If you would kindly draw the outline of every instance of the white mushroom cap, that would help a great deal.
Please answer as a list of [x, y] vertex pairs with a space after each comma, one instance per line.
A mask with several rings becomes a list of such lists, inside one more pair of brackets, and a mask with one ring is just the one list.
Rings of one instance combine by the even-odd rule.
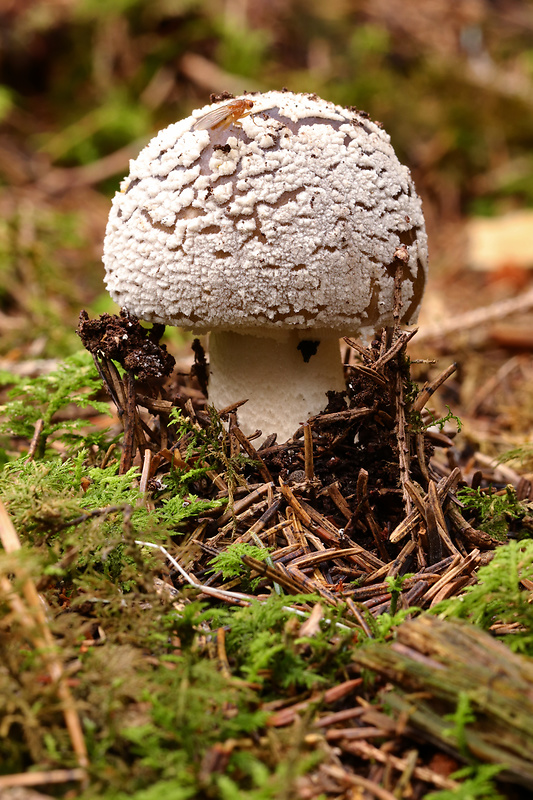
[[404, 244], [407, 250], [402, 283], [402, 322], [416, 319], [427, 276], [427, 242], [422, 211], [408, 169], [397, 160], [388, 135], [365, 115], [308, 95], [274, 91], [245, 97], [254, 101], [252, 114], [227, 127], [193, 129], [194, 123], [218, 104], [193, 112], [192, 116], [161, 131], [130, 165], [130, 174], [113, 200], [104, 246], [107, 287], [116, 303], [145, 320], [180, 326], [199, 333], [231, 331], [245, 335], [284, 337], [286, 330], [300, 338], [323, 341], [324, 337], [370, 332], [392, 321], [396, 250]]

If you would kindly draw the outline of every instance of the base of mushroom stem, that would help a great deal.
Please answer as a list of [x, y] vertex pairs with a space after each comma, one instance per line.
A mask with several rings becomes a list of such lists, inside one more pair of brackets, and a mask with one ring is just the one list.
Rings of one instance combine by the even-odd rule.
[[209, 352], [210, 371], [208, 391], [210, 403], [219, 410], [242, 400], [248, 400], [237, 412], [239, 425], [247, 436], [260, 429], [264, 436], [276, 432], [280, 443], [290, 438], [309, 417], [320, 413], [327, 405], [327, 391], [343, 391], [345, 387], [338, 336], [314, 338], [312, 331], [295, 331], [278, 335], [274, 338], [239, 334], [231, 332], [210, 333]]

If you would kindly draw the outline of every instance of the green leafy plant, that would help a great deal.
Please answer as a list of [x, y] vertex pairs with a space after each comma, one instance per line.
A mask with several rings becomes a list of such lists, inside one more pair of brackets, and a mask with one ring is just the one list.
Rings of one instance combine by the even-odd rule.
[[175, 426], [175, 433], [179, 448], [183, 458], [187, 463], [191, 460], [200, 465], [199, 469], [205, 471], [193, 473], [189, 478], [186, 472], [178, 471], [180, 480], [198, 477], [209, 469], [224, 470], [226, 482], [235, 487], [240, 481], [240, 474], [243, 467], [254, 462], [248, 457], [240, 453], [233, 456], [228, 455], [228, 437], [219, 415], [213, 406], [208, 406], [210, 426], [202, 427], [194, 423], [178, 409], [172, 409], [170, 413], [170, 424]]
[[170, 528], [175, 529], [178, 533], [180, 524], [186, 520], [197, 517], [208, 511], [225, 506], [227, 502], [226, 498], [209, 500], [201, 499], [196, 495], [186, 491], [186, 487], [171, 497], [163, 499], [161, 508], [157, 509], [158, 518]]
[[222, 472], [223, 477], [228, 487], [228, 500], [230, 507], [233, 507], [233, 492], [237, 485], [246, 485], [241, 473], [245, 467], [254, 465], [253, 460], [241, 453], [230, 455], [228, 437], [219, 415], [214, 407], [208, 406], [210, 422], [209, 426], [202, 427], [194, 423], [178, 409], [172, 409], [170, 416], [170, 424], [174, 426], [178, 447], [183, 459], [187, 462], [187, 467], [183, 469], [175, 469], [173, 475], [181, 486], [199, 479], [210, 470]]
[[[124, 736], [135, 745], [135, 750], [146, 766], [157, 772], [163, 777], [170, 776], [176, 767], [189, 763], [193, 771], [198, 765], [197, 754], [208, 749], [210, 745], [234, 736], [249, 733], [265, 722], [268, 714], [254, 709], [255, 693], [228, 679], [218, 671], [216, 663], [188, 653], [183, 655], [172, 655], [162, 656], [162, 664], [167, 664], [167, 669], [158, 670], [151, 695], [145, 699], [150, 701], [150, 720], [145, 724], [144, 729], [134, 726], [124, 731]], [[236, 713], [227, 714], [226, 709], [230, 702]]]
[[[344, 637], [338, 636], [335, 626], [336, 614], [328, 615], [328, 621], [314, 637], [299, 638], [298, 632], [302, 621], [288, 608], [288, 604], [315, 603], [320, 599], [311, 595], [291, 596], [290, 600], [286, 597], [271, 595], [265, 602], [253, 601], [249, 607], [237, 608], [230, 612], [224, 608], [215, 612], [216, 625], [227, 625], [226, 644], [228, 655], [235, 659], [238, 670], [250, 681], [264, 684], [270, 688], [290, 688], [318, 686], [325, 682], [327, 675], [331, 670], [335, 673], [349, 656], [349, 649], [344, 647]], [[337, 644], [331, 644], [332, 634], [337, 634]], [[350, 629], [346, 634], [348, 641], [353, 637]]]
[[131, 510], [131, 524], [146, 525], [148, 517], [147, 509], [139, 503], [140, 494], [135, 485], [137, 470], [133, 468], [123, 475], [118, 475], [118, 464], [114, 462], [105, 468], [89, 467], [84, 463], [88, 452], [82, 450], [75, 458], [62, 461], [37, 461], [21, 458], [6, 465], [0, 477], [0, 494], [8, 507], [15, 525], [21, 529], [29, 540], [44, 534], [52, 538], [61, 530], [69, 527], [79, 516], [97, 509], [124, 509], [127, 505]]
[[322, 760], [322, 754], [318, 752], [306, 752], [301, 741], [293, 737], [286, 745], [284, 752], [286, 757], [272, 769], [252, 754], [244, 752], [235, 754], [230, 766], [230, 775], [220, 775], [215, 778], [216, 786], [220, 794], [220, 800], [278, 800], [298, 796], [298, 787], [296, 781], [299, 776], [307, 773]]
[[427, 800], [504, 800], [503, 796], [496, 789], [493, 780], [505, 767], [498, 765], [484, 764], [486, 765], [468, 766], [454, 773], [450, 776], [453, 780], [462, 781], [457, 788], [428, 793]]
[[397, 612], [398, 601], [402, 590], [406, 580], [411, 577], [411, 573], [407, 573], [403, 575], [387, 576], [385, 579], [391, 593], [390, 612], [391, 617], [395, 616]]
[[449, 728], [445, 731], [445, 735], [454, 739], [457, 746], [462, 756], [467, 757], [469, 753], [465, 732], [467, 725], [474, 723], [476, 719], [471, 707], [470, 700], [467, 693], [461, 691], [458, 697], [457, 708], [453, 714], [445, 715], [444, 719], [453, 723], [453, 726]]
[[251, 571], [249, 567], [242, 562], [242, 556], [247, 555], [261, 561], [266, 561], [269, 557], [270, 550], [246, 543], [242, 542], [231, 545], [225, 550], [213, 558], [210, 562], [214, 572], [221, 571], [224, 579], [227, 580], [236, 577], [242, 578], [252, 591], [256, 588], [262, 577], [251, 579]]
[[496, 550], [492, 561], [479, 569], [476, 585], [468, 587], [462, 595], [442, 602], [433, 608], [432, 612], [447, 617], [467, 619], [476, 625], [486, 630], [496, 622], [506, 623], [519, 626], [515, 633], [504, 636], [506, 644], [515, 651], [533, 655], [533, 607], [521, 585], [523, 579], [533, 580], [533, 540], [524, 540], [520, 542], [512, 541]]
[[[182, 521], [225, 503], [219, 500], [199, 500], [185, 491], [166, 498], [154, 509], [149, 511], [138, 488], [138, 472], [134, 467], [122, 475], [118, 473], [119, 464], [115, 461], [104, 468], [87, 466], [87, 451], [81, 450], [75, 458], [35, 461], [23, 458], [8, 463], [0, 474], [0, 496], [8, 508], [16, 528], [22, 532], [23, 542], [39, 547], [45, 545], [49, 548], [50, 563], [48, 569], [72, 547], [76, 547], [77, 557], [69, 566], [69, 571], [94, 568], [112, 580], [120, 582], [123, 589], [127, 588], [128, 564], [133, 567], [140, 551], [134, 540], [165, 541]], [[142, 558], [151, 560], [154, 556], [145, 554]]]
[[411, 414], [411, 424], [412, 430], [416, 433], [422, 433], [433, 427], [438, 427], [441, 432], [448, 421], [452, 421], [456, 424], [458, 432], [460, 432], [462, 428], [462, 421], [458, 416], [454, 414], [447, 404], [448, 412], [445, 416], [438, 418], [430, 411], [431, 418], [429, 421], [423, 422], [419, 412], [415, 412]]
[[408, 618], [419, 613], [419, 609], [413, 606], [405, 609], [402, 608], [398, 609], [398, 603], [406, 580], [411, 576], [411, 572], [404, 575], [388, 576], [385, 579], [391, 593], [390, 610], [382, 613], [375, 617], [371, 614], [365, 606], [361, 605], [360, 610], [364, 615], [367, 623], [371, 630], [373, 639], [380, 641], [386, 641], [394, 634], [395, 628]]
[[403, 622], [407, 618], [417, 613], [418, 609], [413, 607], [406, 609], [401, 609], [392, 614], [388, 612], [384, 612], [375, 618], [368, 614], [367, 621], [371, 629], [373, 638], [379, 641], [387, 641], [394, 633], [395, 628]]
[[219, 457], [220, 446], [219, 441], [224, 435], [224, 430], [218, 416], [214, 414], [210, 415], [211, 428], [206, 428], [193, 424], [190, 418], [184, 415], [180, 409], [173, 408], [170, 413], [170, 423], [173, 427], [182, 457], [187, 461], [194, 456], [196, 460], [209, 460], [214, 456], [216, 461]]
[[504, 541], [507, 537], [510, 521], [523, 518], [526, 514], [527, 508], [517, 500], [516, 491], [513, 486], [509, 485], [503, 494], [468, 487], [461, 489], [457, 492], [457, 498], [466, 508], [474, 512], [479, 520], [478, 524], [480, 528], [495, 538]]
[[[106, 414], [109, 410], [109, 404], [93, 398], [102, 385], [90, 354], [84, 350], [63, 360], [54, 372], [29, 379], [19, 379], [14, 387], [9, 391], [7, 403], [0, 407], [0, 412], [4, 418], [0, 426], [0, 432], [13, 436], [31, 440], [38, 422], [43, 421], [37, 451], [37, 457], [43, 457], [46, 451], [49, 455], [54, 455], [54, 451], [45, 447], [60, 438], [69, 447], [99, 443], [104, 447], [105, 433], [100, 431], [89, 434], [83, 420], [60, 418], [60, 412], [71, 404], [83, 408], [92, 407], [98, 412]], [[7, 377], [4, 372], [4, 381], [8, 382]]]

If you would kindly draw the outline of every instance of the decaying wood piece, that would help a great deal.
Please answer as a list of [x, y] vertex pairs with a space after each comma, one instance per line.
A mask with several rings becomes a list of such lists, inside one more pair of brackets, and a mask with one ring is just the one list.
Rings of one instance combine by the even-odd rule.
[[[371, 642], [353, 652], [353, 661], [360, 666], [371, 669], [395, 685], [392, 691], [385, 689], [382, 698], [398, 715], [405, 715], [410, 726], [462, 761], [478, 760], [507, 766], [502, 777], [528, 788], [533, 789], [533, 664], [531, 660], [511, 653], [507, 647], [480, 629], [460, 621], [450, 622], [426, 615], [406, 622], [398, 628], [396, 642], [391, 645]], [[455, 723], [444, 718], [455, 713], [460, 701], [468, 704], [473, 719], [461, 728], [459, 740], [451, 734]], [[464, 740], [467, 748], [462, 748], [460, 740]]]

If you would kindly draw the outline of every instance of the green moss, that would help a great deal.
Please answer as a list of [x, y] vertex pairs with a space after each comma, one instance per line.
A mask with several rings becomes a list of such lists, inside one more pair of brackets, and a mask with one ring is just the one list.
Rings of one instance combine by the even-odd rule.
[[476, 584], [467, 588], [462, 595], [439, 603], [431, 611], [444, 617], [466, 619], [475, 625], [488, 631], [494, 623], [503, 623], [517, 627], [513, 633], [504, 634], [502, 638], [513, 651], [533, 656], [533, 607], [521, 585], [522, 579], [533, 580], [533, 541], [525, 540], [520, 542], [512, 541], [496, 550], [492, 561], [478, 570]]
[[520, 520], [526, 515], [527, 511], [525, 504], [517, 500], [515, 489], [510, 484], [502, 495], [491, 490], [484, 491], [479, 488], [475, 489], [468, 487], [461, 489], [457, 492], [457, 498], [465, 508], [475, 513], [478, 520], [478, 527], [488, 533], [496, 539], [504, 541], [508, 538], [509, 524], [512, 520]]

